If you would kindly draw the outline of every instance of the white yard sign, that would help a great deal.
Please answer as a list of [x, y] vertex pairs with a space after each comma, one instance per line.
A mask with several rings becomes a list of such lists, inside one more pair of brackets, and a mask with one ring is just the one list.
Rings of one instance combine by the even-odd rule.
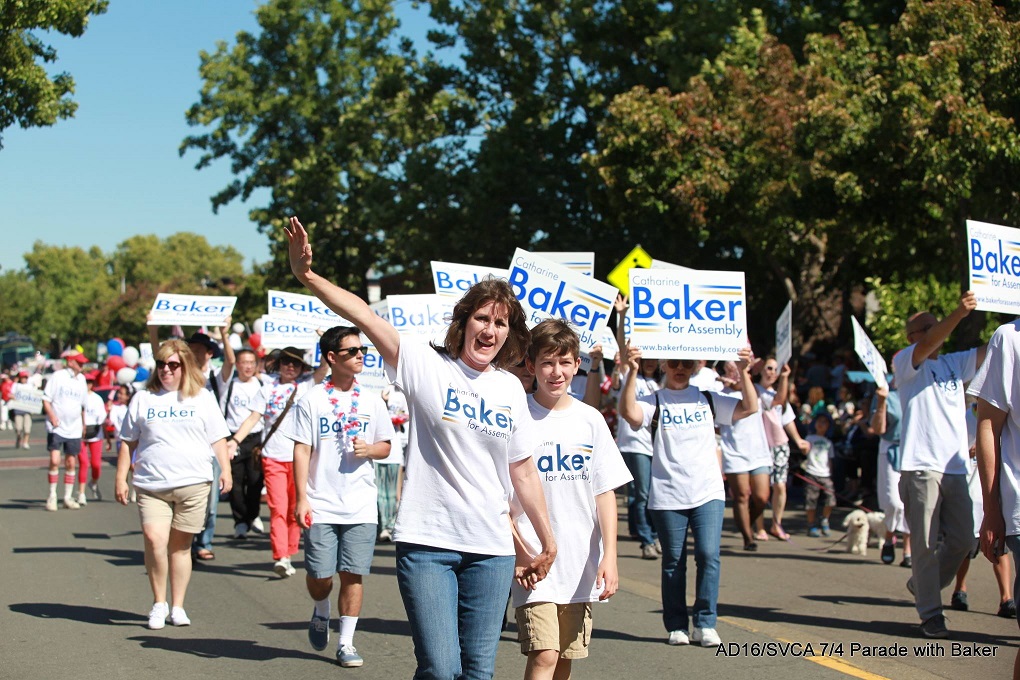
[[792, 301], [786, 305], [776, 324], [776, 361], [780, 368], [792, 358]]
[[1003, 226], [968, 220], [967, 225], [969, 278], [970, 288], [978, 298], [977, 310], [1007, 313], [1016, 316], [1020, 315], [1020, 230]]
[[204, 326], [217, 328], [222, 326], [226, 318], [232, 314], [237, 298], [232, 296], [208, 296], [159, 293], [150, 312], [148, 325], [153, 326], [173, 325], [190, 326]]
[[331, 310], [316, 297], [297, 293], [268, 290], [268, 316], [279, 321], [289, 321], [323, 331], [329, 328], [340, 325], [349, 326], [353, 324]]
[[[327, 330], [319, 327], [265, 315], [262, 317], [263, 327], [261, 345], [268, 349], [280, 349], [290, 346], [306, 350], [318, 346], [319, 336], [316, 329]], [[346, 325], [337, 323], [332, 325]]]
[[8, 409], [20, 411], [37, 415], [42, 413], [43, 409], [43, 392], [26, 384], [15, 384], [12, 388], [11, 395], [11, 399], [7, 404]]
[[431, 265], [436, 294], [456, 300], [459, 300], [472, 285], [490, 276], [503, 279], [507, 279], [507, 271], [502, 269], [472, 265], [451, 263], [432, 260]]
[[534, 254], [556, 263], [584, 276], [591, 277], [594, 275], [594, 268], [595, 252], [569, 252], [547, 251], [545, 252], [536, 252]]
[[387, 297], [390, 322], [402, 336], [428, 342], [443, 343], [456, 300], [433, 294], [419, 294], [417, 295], [391, 295]]
[[641, 349], [644, 358], [725, 360], [737, 358], [738, 350], [747, 346], [746, 305], [744, 273], [736, 272], [671, 269], [633, 269], [630, 273], [631, 300], [628, 315], [631, 322], [631, 342]]
[[879, 387], [887, 386], [887, 363], [879, 351], [855, 317], [851, 317], [854, 335], [854, 348], [860, 359]]

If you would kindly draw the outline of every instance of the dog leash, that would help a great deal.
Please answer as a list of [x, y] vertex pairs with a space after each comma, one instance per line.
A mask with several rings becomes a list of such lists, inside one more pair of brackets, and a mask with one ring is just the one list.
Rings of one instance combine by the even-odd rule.
[[[833, 491], [833, 492], [836, 497], [845, 501], [855, 508], [859, 508], [867, 513], [874, 512], [862, 504], [861, 505], [857, 505], [849, 498]], [[793, 472], [792, 475], [803, 481], [824, 491], [825, 487], [822, 485], [809, 479], [800, 473], [798, 472]]]

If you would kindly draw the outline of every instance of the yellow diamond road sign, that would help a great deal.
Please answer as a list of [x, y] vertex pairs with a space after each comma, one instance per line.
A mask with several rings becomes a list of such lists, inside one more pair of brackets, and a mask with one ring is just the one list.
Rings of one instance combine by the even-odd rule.
[[629, 271], [634, 268], [650, 268], [652, 264], [652, 258], [640, 245], [636, 245], [632, 250], [607, 276], [607, 281], [621, 291], [625, 296], [629, 296]]

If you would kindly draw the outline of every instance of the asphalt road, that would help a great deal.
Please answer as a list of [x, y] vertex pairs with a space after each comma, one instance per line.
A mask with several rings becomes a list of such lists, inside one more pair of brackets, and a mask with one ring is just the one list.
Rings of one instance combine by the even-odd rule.
[[[193, 626], [150, 631], [144, 627], [150, 602], [136, 508], [95, 501], [80, 511], [44, 512], [45, 482], [42, 424], [37, 422], [31, 450], [15, 451], [12, 432], [0, 431], [0, 613], [0, 678], [136, 679], [162, 672], [185, 678], [301, 677], [320, 672], [392, 679], [414, 675], [413, 648], [396, 585], [393, 544], [378, 544], [355, 642], [366, 663], [361, 669], [341, 669], [333, 663], [334, 636], [326, 652], [314, 652], [305, 640], [311, 606], [300, 572], [297, 577], [282, 580], [273, 575], [267, 537], [234, 542], [228, 505], [220, 504], [214, 561], [197, 565], [186, 600]], [[915, 611], [904, 586], [909, 570], [881, 564], [874, 549], [865, 559], [844, 552], [844, 544], [803, 536], [803, 512], [793, 509], [785, 524], [801, 533], [790, 542], [768, 541], [758, 553], [745, 553], [728, 516], [724, 530], [719, 632], [725, 644], [723, 650], [667, 646], [661, 622], [658, 562], [640, 560], [637, 542], [623, 541], [620, 546], [621, 590], [609, 603], [595, 607], [595, 630], [589, 658], [574, 663], [575, 678], [686, 677], [823, 678], [1008, 678], [1019, 639], [1017, 623], [994, 616], [999, 599], [990, 566], [981, 558], [973, 565], [969, 585], [971, 612], [948, 612], [952, 640], [928, 644], [917, 636]], [[512, 630], [504, 632], [497, 658], [497, 678], [522, 678], [525, 664]], [[100, 485], [106, 498], [112, 498], [112, 467], [105, 467]], [[694, 593], [692, 558], [689, 593]]]

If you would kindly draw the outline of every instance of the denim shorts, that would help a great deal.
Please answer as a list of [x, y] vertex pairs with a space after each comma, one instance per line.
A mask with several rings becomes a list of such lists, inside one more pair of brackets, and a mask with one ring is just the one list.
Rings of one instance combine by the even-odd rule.
[[306, 571], [313, 578], [320, 579], [331, 578], [335, 573], [344, 572], [359, 575], [369, 575], [376, 539], [376, 523], [362, 523], [360, 524], [314, 524], [305, 531], [305, 543], [304, 547]]
[[62, 452], [64, 456], [78, 456], [81, 450], [82, 437], [71, 439], [63, 437], [54, 433], [47, 433], [47, 450], [51, 452], [56, 451]]

